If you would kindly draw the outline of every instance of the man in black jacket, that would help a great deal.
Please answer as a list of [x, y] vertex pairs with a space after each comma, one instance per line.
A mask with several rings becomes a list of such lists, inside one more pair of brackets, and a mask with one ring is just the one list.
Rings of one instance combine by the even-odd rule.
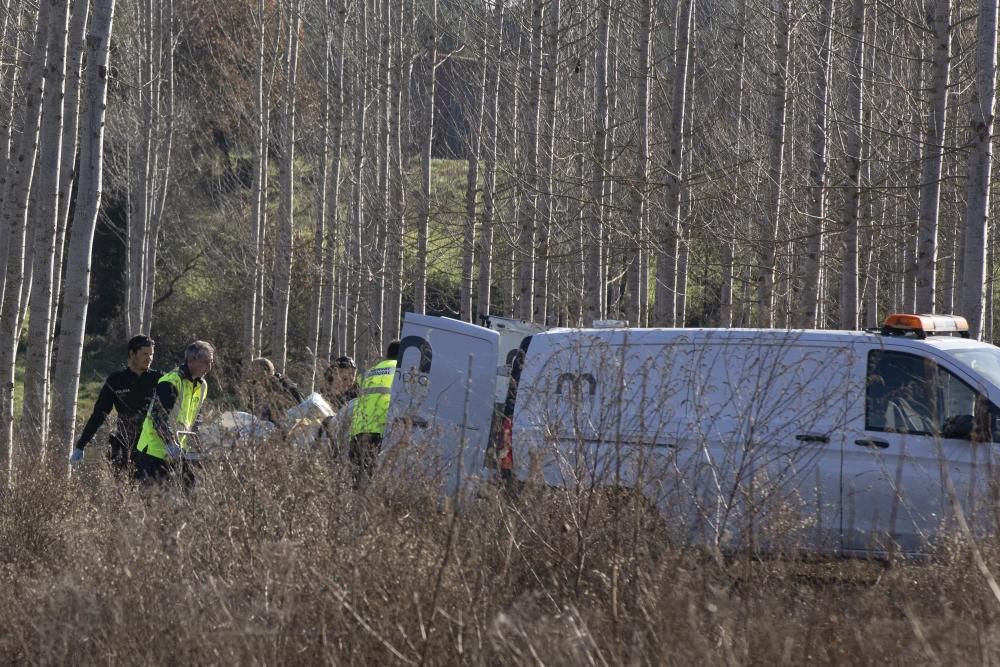
[[81, 434], [70, 457], [70, 464], [75, 465], [83, 459], [85, 446], [93, 439], [113, 408], [117, 413], [117, 421], [111, 434], [108, 458], [117, 474], [129, 464], [130, 454], [138, 439], [143, 420], [162, 373], [150, 368], [153, 359], [155, 343], [149, 336], [139, 334], [131, 338], [128, 343], [128, 364], [126, 368], [109, 376], [102, 387], [92, 413]]

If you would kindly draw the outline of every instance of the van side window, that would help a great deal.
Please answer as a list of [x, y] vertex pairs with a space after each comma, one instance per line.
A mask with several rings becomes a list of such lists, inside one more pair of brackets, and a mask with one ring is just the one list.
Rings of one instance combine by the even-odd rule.
[[869, 354], [866, 390], [866, 430], [937, 436], [956, 439], [983, 439], [979, 434], [986, 430], [978, 424], [990, 404], [958, 376], [927, 359], [906, 353], [889, 351], [873, 351]]
[[932, 434], [931, 409], [932, 399], [923, 358], [905, 353], [886, 351], [873, 351], [869, 353], [866, 387], [866, 430], [920, 434]]

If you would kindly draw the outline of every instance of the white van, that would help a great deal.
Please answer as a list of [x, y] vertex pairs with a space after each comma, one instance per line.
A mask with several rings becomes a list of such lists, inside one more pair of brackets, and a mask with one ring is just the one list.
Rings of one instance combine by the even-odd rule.
[[400, 339], [400, 346], [383, 441], [380, 470], [390, 478], [399, 475], [411, 478], [418, 471], [419, 478], [437, 486], [445, 495], [453, 495], [465, 488], [468, 477], [477, 478], [485, 460], [494, 414], [494, 397], [499, 361], [500, 333], [454, 319], [406, 313]]
[[709, 329], [558, 329], [523, 337], [511, 375], [497, 444], [490, 436], [499, 353], [497, 332], [454, 320], [407, 315], [403, 347], [393, 393], [387, 442], [418, 442], [422, 465], [443, 480], [442, 490], [453, 494], [466, 482], [501, 477], [564, 488], [603, 486], [637, 490], [693, 543], [778, 548], [784, 539], [810, 551], [855, 555], [925, 552], [954, 527], [957, 507], [975, 531], [993, 527], [993, 443], [1000, 438], [1000, 349], [968, 339], [964, 319], [944, 316], [893, 316], [876, 332]]
[[993, 527], [993, 468], [1000, 426], [1000, 348], [940, 332], [967, 334], [964, 318], [893, 315], [879, 332], [687, 329], [560, 330], [534, 335], [527, 346], [510, 425], [515, 477], [565, 488], [580, 484], [638, 488], [691, 542], [772, 547], [793, 543], [808, 550], [853, 555], [924, 552], [954, 526], [957, 506], [976, 531]]
[[[460, 490], [472, 493], [484, 482], [491, 482], [501, 474], [494, 447], [510, 385], [511, 364], [523, 339], [547, 327], [511, 318], [484, 317], [484, 327], [449, 318], [405, 313], [396, 373], [393, 384], [383, 447], [382, 465], [389, 468], [398, 467], [401, 475], [418, 468], [424, 479], [436, 484], [445, 495], [453, 495]], [[502, 473], [509, 475], [509, 464]]]

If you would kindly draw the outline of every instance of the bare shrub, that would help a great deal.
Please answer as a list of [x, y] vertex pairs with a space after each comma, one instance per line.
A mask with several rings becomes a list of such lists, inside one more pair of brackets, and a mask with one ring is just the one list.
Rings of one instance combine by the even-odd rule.
[[[228, 458], [199, 468], [197, 486], [137, 490], [98, 470], [83, 485], [36, 471], [25, 475], [13, 490], [2, 492], [3, 595], [0, 600], [0, 662], [4, 664], [345, 664], [630, 664], [985, 661], [998, 659], [996, 628], [999, 607], [962, 540], [955, 540], [941, 559], [923, 564], [901, 563], [890, 568], [867, 562], [724, 559], [671, 542], [667, 526], [639, 494], [588, 487], [553, 490], [528, 486], [517, 497], [485, 492], [458, 506], [440, 501], [417, 476], [379, 477], [365, 493], [354, 493], [346, 464], [271, 442], [235, 449]], [[988, 568], [1000, 566], [1000, 546], [985, 541], [978, 545]]]

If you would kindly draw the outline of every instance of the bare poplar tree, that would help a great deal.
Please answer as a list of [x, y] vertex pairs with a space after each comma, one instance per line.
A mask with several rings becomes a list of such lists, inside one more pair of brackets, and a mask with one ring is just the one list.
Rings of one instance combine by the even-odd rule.
[[308, 348], [311, 352], [309, 390], [314, 391], [317, 371], [322, 371], [320, 364], [330, 363], [330, 354], [323, 354], [322, 348], [329, 348], [329, 341], [322, 345], [320, 338], [323, 316], [328, 312], [324, 305], [329, 299], [328, 295], [333, 287], [328, 281], [329, 274], [325, 268], [326, 251], [325, 246], [329, 238], [327, 226], [329, 215], [327, 208], [329, 201], [328, 194], [331, 168], [330, 159], [332, 145], [331, 62], [332, 37], [329, 18], [329, 0], [325, 0], [323, 11], [322, 51], [320, 61], [317, 67], [322, 91], [320, 101], [320, 130], [319, 147], [315, 159], [312, 183], [315, 203], [314, 216], [314, 233], [312, 241], [313, 263], [316, 279], [309, 311]]
[[849, 37], [850, 65], [848, 80], [846, 138], [845, 145], [847, 166], [843, 221], [843, 268], [841, 276], [841, 293], [840, 326], [846, 329], [858, 328], [859, 302], [859, 283], [858, 270], [859, 236], [858, 232], [862, 183], [863, 131], [865, 35], [866, 14], [865, 9], [865, 0], [852, 0]]
[[43, 105], [39, 141], [37, 197], [29, 218], [34, 234], [32, 253], [34, 258], [32, 284], [29, 301], [29, 328], [27, 357], [25, 367], [24, 421], [26, 445], [37, 447], [41, 459], [45, 461], [48, 424], [49, 363], [51, 348], [53, 274], [62, 267], [54, 267], [59, 208], [58, 201], [62, 157], [63, 103], [65, 82], [69, 3], [49, 0], [54, 7], [49, 17]]
[[548, 322], [549, 278], [549, 247], [554, 215], [554, 197], [555, 141], [557, 130], [558, 57], [561, 27], [561, 11], [560, 0], [549, 0], [548, 11], [544, 18], [542, 72], [539, 91], [542, 99], [539, 111], [538, 133], [544, 128], [548, 133], [541, 145], [543, 149], [541, 159], [544, 163], [544, 181], [540, 179], [536, 230], [532, 320], [543, 323]]
[[630, 187], [630, 212], [632, 241], [630, 245], [631, 257], [627, 258], [627, 289], [628, 299], [625, 311], [627, 319], [633, 326], [641, 326], [643, 312], [646, 305], [643, 301], [643, 286], [648, 278], [644, 270], [645, 236], [645, 221], [648, 210], [649, 165], [650, 125], [649, 113], [650, 101], [650, 54], [652, 49], [654, 5], [653, 0], [643, 0], [640, 4], [638, 35], [635, 47], [638, 65], [637, 70], [638, 89], [637, 94], [638, 150], [634, 177]]
[[922, 155], [922, 168], [920, 182], [920, 201], [918, 235], [916, 301], [916, 309], [921, 312], [933, 312], [935, 308], [936, 276], [938, 257], [938, 220], [940, 207], [942, 167], [946, 126], [947, 102], [950, 73], [951, 23], [952, 0], [934, 0], [931, 28], [933, 35], [933, 53], [930, 77], [930, 104], [927, 113]]
[[431, 200], [432, 150], [434, 131], [434, 118], [437, 60], [438, 0], [429, 0], [427, 9], [428, 17], [420, 36], [423, 51], [424, 65], [424, 115], [421, 122], [421, 174], [419, 208], [417, 220], [417, 253], [413, 303], [415, 312], [424, 313], [426, 308], [427, 286], [427, 266], [428, 236]]
[[326, 285], [320, 311], [321, 330], [319, 349], [320, 356], [328, 361], [335, 355], [336, 349], [334, 338], [338, 301], [337, 292], [339, 245], [341, 241], [340, 197], [341, 167], [344, 145], [343, 133], [344, 125], [344, 72], [346, 37], [347, 7], [343, 1], [331, 2], [327, 0], [325, 19], [332, 47], [327, 49], [326, 55], [329, 62], [326, 66], [331, 76], [327, 97], [329, 105], [329, 121], [331, 162], [325, 210], [327, 218], [324, 246], [323, 272]]
[[94, 0], [93, 13], [86, 41], [85, 97], [80, 119], [80, 167], [74, 213], [67, 256], [65, 288], [62, 299], [62, 313], [54, 376], [60, 381], [53, 383], [53, 419], [52, 440], [61, 447], [71, 448], [73, 440], [87, 310], [89, 301], [93, 242], [102, 195], [104, 125], [108, 80], [109, 45], [112, 29], [115, 0]]
[[831, 46], [833, 31], [833, 0], [821, 0], [817, 25], [819, 47], [814, 97], [815, 109], [810, 125], [811, 143], [811, 154], [809, 176], [811, 190], [806, 245], [803, 270], [803, 285], [795, 322], [795, 327], [810, 328], [816, 327], [820, 276], [820, 255], [822, 251], [826, 216], [826, 195], [828, 168], [828, 125], [832, 71], [831, 64]]
[[325, 191], [326, 199], [323, 209], [326, 217], [324, 230], [322, 263], [321, 268], [323, 288], [319, 312], [319, 340], [317, 352], [320, 358], [330, 362], [336, 351], [334, 338], [337, 318], [337, 291], [340, 235], [340, 196], [341, 164], [344, 152], [344, 50], [347, 34], [347, 6], [344, 2], [325, 1], [324, 26], [327, 44], [325, 54], [326, 88], [325, 102], [328, 106], [323, 111], [329, 137], [329, 183]]
[[525, 154], [522, 181], [524, 203], [519, 212], [517, 246], [515, 250], [517, 258], [517, 316], [528, 321], [532, 318], [534, 284], [536, 227], [538, 215], [539, 155], [541, 99], [543, 20], [543, 0], [533, 0], [531, 6], [530, 55], [522, 79], [528, 84], [527, 107], [524, 111], [525, 121], [529, 124], [525, 131]]
[[345, 293], [350, 296], [344, 334], [345, 350], [359, 358], [361, 365], [367, 359], [368, 349], [364, 344], [358, 345], [358, 339], [367, 340], [367, 323], [362, 320], [362, 310], [367, 306], [366, 299], [362, 303], [361, 296], [366, 290], [368, 283], [367, 269], [364, 265], [363, 247], [366, 215], [363, 184], [366, 168], [366, 139], [368, 98], [367, 85], [369, 51], [368, 46], [368, 4], [363, 2], [358, 5], [360, 12], [358, 21], [354, 27], [354, 41], [357, 46], [354, 61], [352, 83], [352, 102], [354, 109], [353, 179], [351, 202], [351, 217], [349, 271], [349, 282], [345, 284]]
[[610, 0], [598, 0], [598, 20], [596, 40], [594, 94], [595, 103], [590, 155], [591, 165], [591, 175], [588, 211], [585, 215], [585, 269], [583, 275], [584, 323], [588, 325], [597, 319], [603, 318], [605, 310], [604, 218], [607, 169], [605, 162], [607, 152], [609, 123], [608, 68], [610, 30]]
[[265, 226], [268, 152], [268, 129], [267, 120], [269, 106], [265, 85], [265, 59], [266, 17], [264, 0], [258, 0], [255, 18], [256, 23], [255, 88], [254, 120], [255, 140], [253, 145], [254, 167], [251, 188], [250, 236], [247, 245], [248, 269], [244, 286], [243, 335], [243, 354], [245, 359], [254, 359], [260, 352], [259, 321], [262, 310], [261, 294], [259, 289], [261, 269], [261, 243]]
[[[725, 230], [729, 232], [728, 238], [723, 238], [722, 281], [720, 300], [720, 326], [727, 327], [732, 326], [734, 317], [734, 289], [737, 240], [737, 230], [742, 226], [739, 217], [739, 200], [742, 182], [740, 169], [735, 169], [731, 194], [728, 199], [732, 204], [732, 208], [726, 216], [729, 220]], [[737, 100], [733, 121], [735, 126], [735, 156], [738, 161], [742, 161], [744, 152], [744, 124], [746, 93], [746, 47], [748, 30], [747, 19], [747, 0], [740, 0], [738, 12], [732, 29], [736, 31], [735, 45], [736, 49], [735, 58], [736, 66], [734, 75]]]
[[41, 2], [38, 7], [33, 46], [24, 63], [23, 89], [19, 99], [21, 132], [16, 138], [3, 185], [3, 205], [0, 209], [0, 231], [8, 235], [8, 240], [2, 309], [0, 313], [0, 371], [3, 375], [0, 384], [0, 456], [7, 455], [6, 466], [0, 461], [0, 468], [7, 471], [9, 481], [13, 479], [15, 455], [14, 450], [14, 408], [15, 364], [22, 325], [23, 306], [31, 287], [25, 268], [28, 203], [37, 152], [44, 81], [43, 77], [47, 46], [48, 29], [53, 6], [48, 2]]
[[[0, 38], [0, 56], [7, 65], [0, 73], [0, 100], [3, 100], [3, 105], [0, 109], [0, 173], [6, 172], [10, 155], [17, 94], [18, 76], [20, 68], [16, 66], [18, 52], [21, 46], [22, 18], [25, 14], [21, 0], [6, 0], [4, 4], [2, 31]], [[2, 300], [4, 267], [7, 253], [7, 237], [0, 226], [0, 298]]]
[[385, 301], [382, 330], [384, 339], [392, 339], [398, 337], [400, 329], [402, 301], [404, 248], [406, 228], [406, 207], [405, 170], [403, 148], [403, 99], [408, 99], [413, 63], [413, 42], [407, 39], [404, 50], [404, 27], [413, 24], [414, 1], [399, 0], [394, 16], [392, 47], [394, 65], [390, 70], [389, 129], [389, 142], [391, 166], [386, 260]]
[[774, 290], [776, 279], [776, 258], [778, 233], [782, 211], [782, 190], [784, 171], [784, 152], [787, 127], [786, 123], [788, 100], [787, 90], [791, 33], [791, 21], [788, 0], [773, 0], [774, 39], [775, 47], [769, 123], [770, 151], [767, 188], [768, 196], [764, 225], [761, 231], [758, 285], [758, 310], [757, 317], [758, 327], [774, 327]]
[[284, 372], [287, 359], [287, 338], [288, 316], [294, 243], [295, 129], [299, 35], [301, 24], [300, 0], [288, 0], [286, 44], [284, 63], [285, 88], [281, 132], [281, 157], [279, 163], [280, 209], [275, 245], [273, 320], [271, 347], [271, 357], [277, 371]]
[[990, 206], [992, 151], [996, 90], [997, 60], [997, 0], [981, 0], [979, 4], [978, 35], [976, 50], [976, 77], [974, 102], [971, 109], [972, 143], [969, 158], [964, 219], [964, 274], [962, 278], [962, 311], [968, 319], [971, 336], [983, 338], [986, 275], [988, 214]]
[[124, 312], [126, 331], [149, 331], [151, 324], [158, 246], [165, 204], [170, 181], [174, 125], [174, 0], [142, 0], [138, 8], [138, 71], [133, 72], [137, 112], [139, 116], [139, 141], [131, 146], [130, 159], [133, 171], [131, 189], [132, 203], [128, 228], [129, 261], [127, 267], [126, 300]]
[[493, 10], [493, 23], [487, 41], [487, 52], [493, 59], [485, 59], [489, 76], [483, 92], [489, 96], [484, 99], [486, 122], [485, 172], [484, 174], [482, 217], [478, 245], [479, 267], [476, 311], [481, 316], [491, 313], [491, 285], [493, 278], [493, 260], [494, 226], [496, 199], [500, 83], [501, 79], [501, 55], [505, 45], [503, 38], [504, 20], [504, 0], [497, 0]]
[[[66, 79], [66, 91], [63, 108], [64, 125], [62, 144], [62, 165], [59, 183], [57, 229], [55, 252], [55, 267], [62, 267], [73, 183], [76, 176], [75, 165], [78, 146], [79, 113], [82, 78], [82, 66], [85, 49], [84, 38], [88, 21], [90, 6], [89, 2], [78, 2], [73, 4], [68, 37]], [[56, 270], [53, 274], [53, 323], [56, 317], [61, 291], [62, 271]]]
[[476, 253], [477, 194], [479, 187], [479, 166], [482, 141], [482, 126], [485, 113], [484, 108], [486, 97], [486, 81], [489, 58], [489, 30], [488, 21], [484, 21], [482, 29], [480, 60], [477, 66], [475, 92], [466, 93], [470, 97], [474, 96], [475, 104], [474, 108], [463, 110], [466, 116], [465, 141], [467, 167], [466, 171], [465, 216], [463, 231], [462, 258], [462, 271], [460, 285], [460, 317], [465, 321], [473, 322], [474, 294], [474, 268]]
[[681, 229], [681, 197], [684, 143], [684, 126], [686, 114], [690, 38], [693, 31], [696, 13], [695, 0], [681, 0], [678, 4], [678, 18], [676, 32], [672, 106], [667, 141], [665, 202], [663, 234], [657, 260], [657, 268], [654, 313], [654, 321], [657, 326], [676, 326], [677, 253]]

